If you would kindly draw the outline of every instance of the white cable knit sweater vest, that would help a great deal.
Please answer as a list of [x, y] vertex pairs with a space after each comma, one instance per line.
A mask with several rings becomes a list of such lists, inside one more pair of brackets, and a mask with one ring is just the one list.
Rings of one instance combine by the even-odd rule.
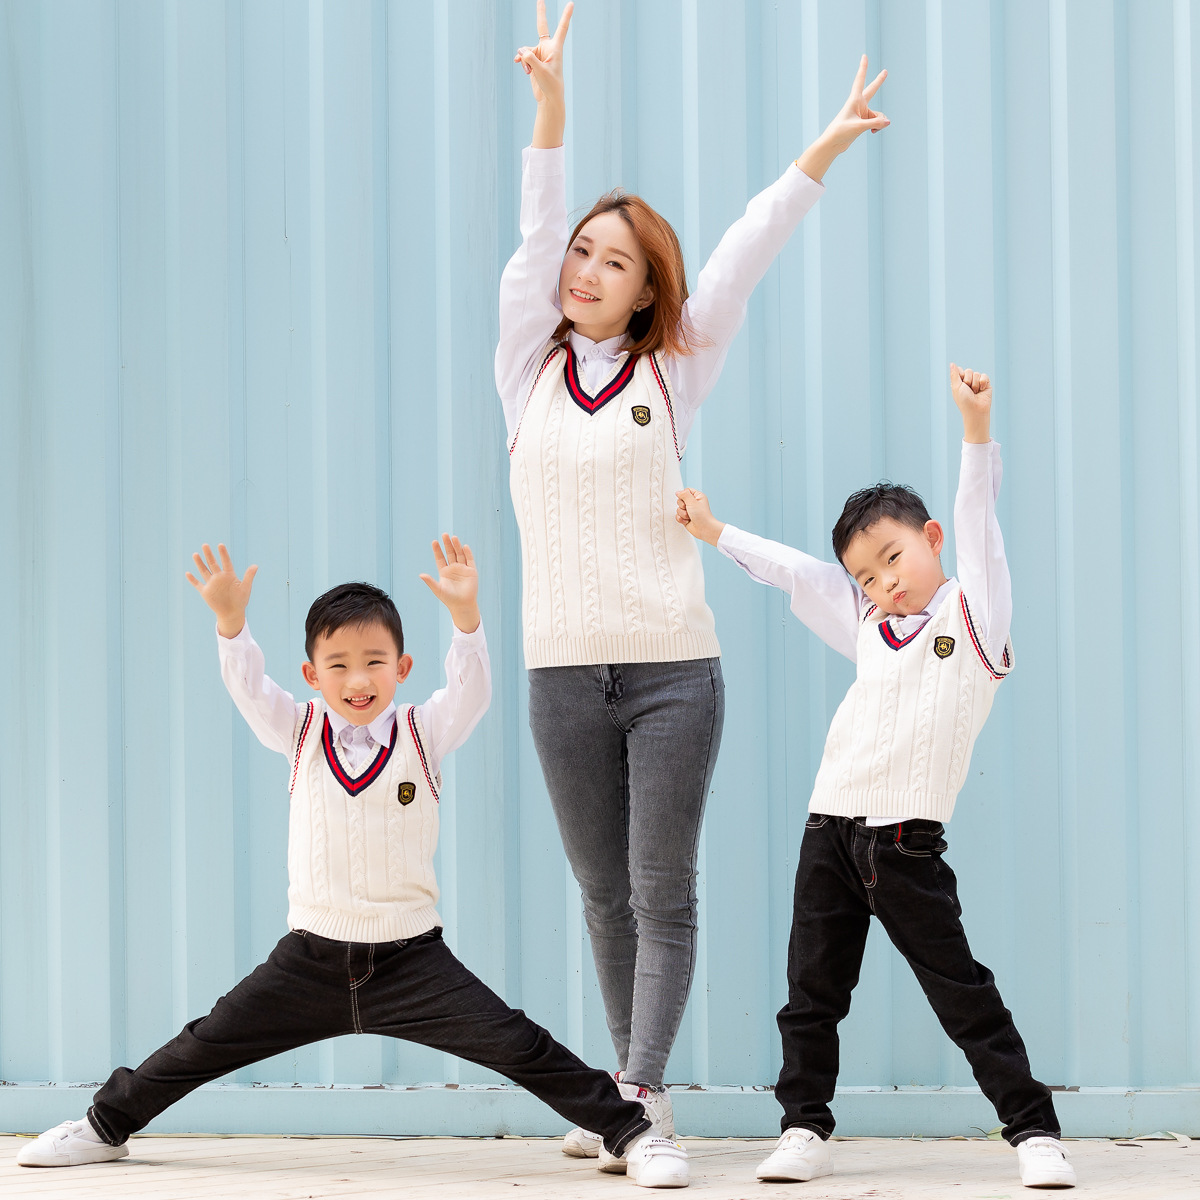
[[966, 775], [974, 743], [991, 707], [997, 687], [1014, 665], [1009, 643], [1000, 662], [993, 662], [982, 639], [977, 636], [962, 589], [956, 586], [922, 628], [905, 638], [897, 638], [876, 607], [865, 615], [857, 642], [857, 677], [832, 720], [808, 811], [847, 817], [885, 817], [896, 813], [939, 821], [949, 820]]
[[430, 776], [424, 751], [425, 740], [416, 707], [398, 708], [392, 746], [380, 748], [372, 761], [353, 777], [338, 754], [322, 701], [314, 700], [297, 728], [292, 753], [291, 796], [288, 855], [289, 879], [288, 926], [335, 940], [378, 942], [414, 937], [442, 924], [436, 909], [439, 893], [432, 862], [438, 835], [438, 781]]
[[510, 447], [510, 485], [523, 551], [524, 652], [526, 667], [688, 660], [720, 654], [711, 611], [705, 603], [703, 574], [696, 542], [675, 519], [676, 493], [682, 486], [669, 380], [653, 355], [626, 359], [594, 398], [584, 393], [572, 352], [565, 346], [548, 346]]

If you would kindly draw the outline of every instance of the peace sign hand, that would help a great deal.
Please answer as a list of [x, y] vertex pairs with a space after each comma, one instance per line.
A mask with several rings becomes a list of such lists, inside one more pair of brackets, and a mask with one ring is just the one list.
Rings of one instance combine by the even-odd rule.
[[844, 105], [825, 131], [825, 135], [836, 143], [839, 153], [850, 145], [859, 135], [868, 130], [875, 132], [887, 127], [891, 121], [882, 113], [870, 109], [869, 102], [887, 77], [887, 70], [881, 71], [870, 84], [866, 85], [868, 58], [863, 54], [850, 93]]
[[228, 550], [224, 544], [218, 544], [219, 563], [210, 545], [206, 543], [202, 545], [202, 553], [194, 553], [192, 557], [199, 574], [199, 579], [189, 571], [184, 575], [217, 616], [219, 633], [222, 637], [231, 638], [237, 635], [245, 624], [245, 612], [251, 593], [252, 583], [258, 569], [256, 565], [249, 566], [240, 580], [234, 569]]
[[866, 130], [878, 131], [887, 127], [891, 122], [884, 114], [871, 109], [869, 103], [887, 76], [886, 70], [880, 72], [870, 84], [866, 85], [867, 56], [863, 54], [848, 98], [842, 108], [822, 133], [796, 160], [796, 165], [813, 180], [820, 181], [835, 159], [842, 153]]
[[556, 106], [562, 106], [564, 102], [563, 63], [563, 47], [573, 11], [573, 2], [564, 7], [557, 29], [552, 37], [549, 33], [544, 0], [537, 0], [537, 15], [538, 41], [535, 47], [523, 46], [514, 54], [514, 62], [519, 63], [530, 77], [534, 97], [539, 106], [548, 101]]

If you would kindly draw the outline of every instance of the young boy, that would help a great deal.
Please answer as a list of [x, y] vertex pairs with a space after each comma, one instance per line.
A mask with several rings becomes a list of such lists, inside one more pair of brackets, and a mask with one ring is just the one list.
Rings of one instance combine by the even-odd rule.
[[321, 698], [299, 704], [264, 674], [263, 656], [244, 621], [256, 566], [238, 579], [224, 545], [193, 555], [198, 575], [186, 576], [216, 615], [222, 675], [234, 701], [261, 742], [289, 759], [288, 933], [264, 963], [134, 1071], [119, 1067], [95, 1096], [85, 1120], [64, 1122], [23, 1148], [17, 1162], [27, 1166], [71, 1166], [125, 1157], [128, 1137], [192, 1089], [251, 1063], [330, 1036], [378, 1032], [447, 1051], [509, 1076], [568, 1119], [603, 1135], [602, 1167], [628, 1153], [628, 1174], [635, 1183], [653, 1187], [677, 1176], [682, 1149], [652, 1135], [643, 1104], [623, 1097], [612, 1077], [589, 1067], [521, 1012], [510, 1008], [455, 958], [443, 941], [432, 860], [438, 831], [439, 765], [467, 737], [491, 701], [490, 667], [477, 602], [477, 575], [470, 549], [446, 534], [443, 548], [433, 542], [439, 577], [420, 576], [450, 612], [456, 631], [445, 663], [447, 684], [422, 705], [396, 708], [393, 694], [412, 669], [399, 616], [387, 593], [362, 582], [339, 585], [315, 600], [307, 616], [305, 679]]
[[1022, 1182], [1029, 1187], [1072, 1187], [1076, 1177], [1064, 1154], [1050, 1091], [1032, 1077], [1025, 1049], [988, 969], [974, 960], [962, 929], [955, 877], [944, 861], [943, 821], [949, 819], [996, 689], [1012, 667], [1010, 580], [994, 506], [1001, 476], [1000, 448], [989, 436], [992, 393], [988, 377], [950, 365], [951, 386], [965, 426], [955, 517], [958, 579], [947, 579], [940, 564], [944, 533], [912, 489], [884, 484], [851, 495], [832, 533], [837, 566], [715, 520], [703, 495], [687, 488], [679, 493], [677, 519], [759, 580], [790, 592], [792, 611], [825, 642], [857, 663], [857, 678], [834, 716], [813, 791], [798, 864], [788, 966], [789, 999], [778, 1016], [784, 1060], [775, 1093], [784, 1109], [779, 1145], [756, 1172], [761, 1180], [803, 1181], [831, 1173], [832, 1101], [838, 1068], [838, 1024], [848, 1011], [873, 913], [914, 970], [944, 1029], [964, 1052], [981, 1087], [1004, 1121], [1004, 1137], [1017, 1148]]

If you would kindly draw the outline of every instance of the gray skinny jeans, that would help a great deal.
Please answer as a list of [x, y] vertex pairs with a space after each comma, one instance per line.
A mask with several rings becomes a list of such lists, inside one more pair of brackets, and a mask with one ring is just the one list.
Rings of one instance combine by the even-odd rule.
[[724, 713], [724, 688], [719, 657], [675, 662], [539, 668], [530, 670], [530, 725], [568, 860], [581, 889], [594, 960], [618, 1067], [631, 1082], [659, 1087], [688, 996], [695, 967], [697, 927], [696, 860], [701, 825], [721, 737]]

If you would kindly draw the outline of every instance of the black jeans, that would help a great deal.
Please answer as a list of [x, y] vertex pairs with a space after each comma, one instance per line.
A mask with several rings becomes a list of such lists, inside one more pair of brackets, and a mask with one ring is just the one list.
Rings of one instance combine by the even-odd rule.
[[283, 937], [266, 961], [217, 1002], [210, 1014], [192, 1022], [136, 1069], [118, 1068], [96, 1095], [87, 1116], [101, 1139], [117, 1146], [186, 1093], [233, 1070], [319, 1040], [350, 1033], [379, 1033], [449, 1052], [503, 1074], [526, 1089], [570, 1121], [602, 1135], [606, 1149], [617, 1155], [651, 1126], [640, 1103], [623, 1099], [612, 1077], [588, 1066], [520, 1011], [512, 1009], [454, 957], [437, 929], [411, 939], [382, 943], [339, 942], [298, 931]]
[[946, 847], [941, 824], [923, 819], [871, 828], [860, 819], [812, 814], [805, 829], [798, 865], [788, 966], [789, 999], [777, 1017], [783, 1044], [783, 1065], [775, 1093], [784, 1109], [782, 1129], [800, 1125], [828, 1138], [835, 1127], [830, 1108], [839, 1066], [838, 1024], [846, 1016], [859, 975], [871, 914], [875, 915], [916, 975], [944, 1030], [964, 1053], [981, 1088], [1004, 1122], [1003, 1137], [1013, 1145], [1035, 1135], [1058, 1136], [1059, 1127], [1049, 1090], [1033, 1078], [1025, 1048], [988, 969], [973, 959], [962, 925], [955, 875], [941, 857]]

